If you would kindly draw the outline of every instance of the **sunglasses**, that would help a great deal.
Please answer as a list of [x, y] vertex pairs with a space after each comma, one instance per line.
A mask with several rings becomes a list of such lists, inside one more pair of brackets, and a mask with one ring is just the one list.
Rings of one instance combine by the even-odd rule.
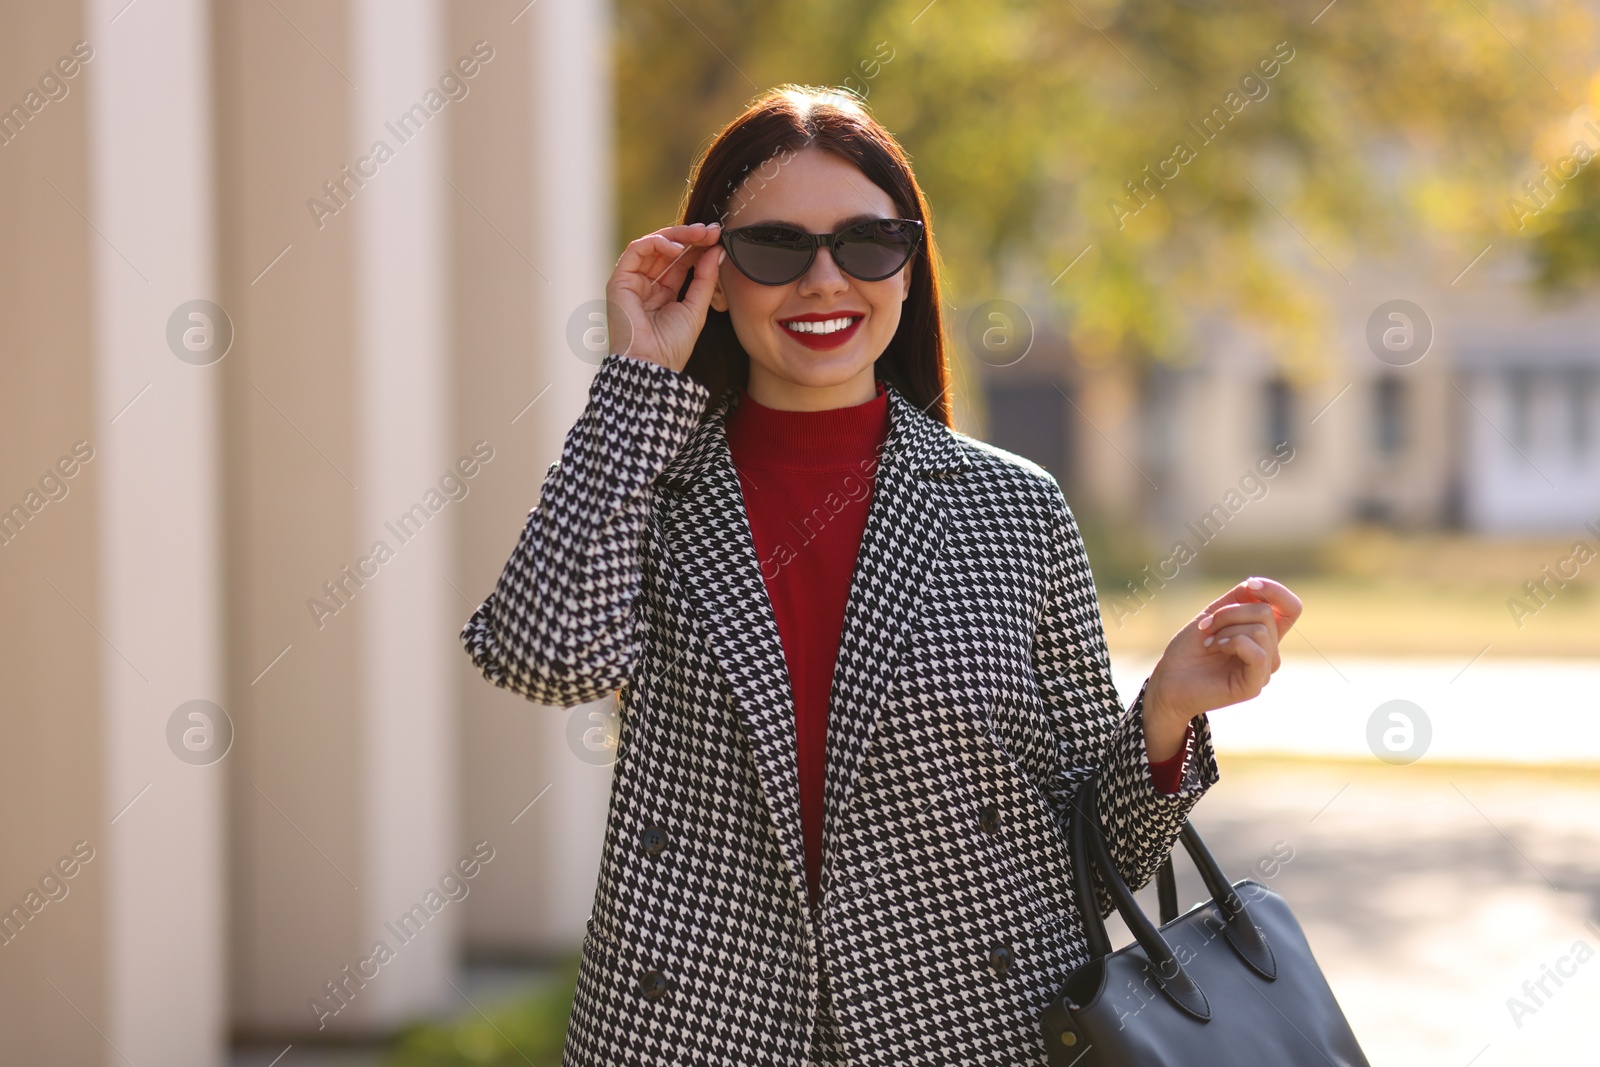
[[736, 268], [748, 278], [760, 284], [772, 286], [788, 284], [803, 276], [812, 264], [818, 248], [826, 245], [841, 271], [861, 281], [880, 281], [900, 271], [918, 248], [923, 234], [923, 223], [905, 219], [873, 219], [852, 224], [832, 234], [811, 234], [788, 226], [767, 224], [747, 226], [725, 231], [719, 239]]

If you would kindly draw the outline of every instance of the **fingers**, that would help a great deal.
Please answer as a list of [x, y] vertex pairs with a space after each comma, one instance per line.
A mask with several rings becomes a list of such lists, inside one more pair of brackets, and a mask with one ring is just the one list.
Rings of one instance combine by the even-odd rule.
[[1250, 622], [1268, 623], [1274, 621], [1274, 614], [1271, 606], [1263, 603], [1245, 603], [1225, 604], [1200, 616], [1196, 624], [1199, 630], [1207, 632], [1216, 632], [1222, 626], [1235, 623]]
[[632, 274], [641, 275], [652, 282], [658, 280], [686, 251], [688, 246], [657, 232], [638, 239], [628, 245], [618, 263], [617, 270], [619, 274]]
[[694, 278], [684, 296], [684, 303], [694, 314], [697, 320], [703, 322], [718, 279], [718, 271], [724, 252], [719, 244], [699, 252], [694, 265]]
[[[1260, 599], [1270, 604], [1283, 622], [1282, 631], [1286, 632], [1303, 613], [1303, 604], [1299, 597], [1281, 583], [1266, 577], [1254, 577], [1246, 581], [1245, 585]], [[1251, 587], [1250, 582], [1260, 582], [1260, 588]]]
[[1274, 668], [1270, 666], [1270, 655], [1250, 633], [1239, 633], [1217, 638], [1219, 649], [1229, 653], [1244, 664], [1246, 682], [1256, 694], [1266, 685]]
[[[619, 259], [617, 270], [644, 273], [653, 280], [665, 282], [662, 276], [684, 257], [689, 248], [716, 243], [720, 238], [720, 224], [696, 224], [667, 226], [630, 242]], [[685, 267], [678, 278], [681, 284], [681, 276], [688, 271]]]
[[1230, 638], [1236, 638], [1240, 636], [1248, 636], [1264, 649], [1277, 649], [1270, 625], [1259, 622], [1245, 622], [1220, 627], [1203, 638], [1202, 647], [1211, 648], [1228, 644]]
[[670, 238], [661, 233], [650, 235], [659, 241], [664, 242], [673, 253], [674, 262], [681, 260], [693, 249], [719, 245], [720, 237], [720, 224], [701, 224], [697, 223], [687, 227], [675, 227], [671, 229], [690, 231]]
[[646, 235], [632, 242], [630, 246], [658, 239], [680, 246], [693, 245], [704, 245], [713, 243], [720, 238], [721, 223], [694, 223], [668, 226]]
[[673, 240], [686, 243], [703, 244], [716, 239], [720, 234], [721, 223], [697, 223], [681, 224], [666, 227], [656, 232]]
[[1213, 651], [1238, 653], [1234, 646], [1246, 641], [1253, 648], [1263, 651], [1270, 672], [1275, 672], [1281, 665], [1281, 657], [1272, 627], [1265, 623], [1251, 622], [1224, 626], [1209, 634], [1202, 641], [1202, 646]]
[[1284, 585], [1270, 578], [1253, 576], [1240, 583], [1206, 606], [1205, 611], [1211, 612], [1227, 604], [1261, 602], [1271, 604], [1279, 615], [1287, 620], [1286, 630], [1302, 614], [1303, 606], [1299, 598]]
[[1212, 632], [1228, 622], [1262, 621], [1274, 623], [1274, 631], [1281, 640], [1299, 616], [1299, 597], [1294, 597], [1294, 593], [1287, 593], [1294, 598], [1293, 615], [1276, 604], [1261, 600], [1237, 601], [1207, 608], [1195, 618], [1195, 628]]

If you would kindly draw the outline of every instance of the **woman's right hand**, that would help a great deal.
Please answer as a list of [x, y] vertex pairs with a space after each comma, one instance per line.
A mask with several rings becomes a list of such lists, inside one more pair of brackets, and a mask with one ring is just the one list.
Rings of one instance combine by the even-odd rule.
[[[631, 242], [622, 254], [606, 287], [608, 327], [612, 350], [628, 356], [649, 360], [680, 372], [686, 366], [705, 321], [722, 256], [719, 223], [668, 226]], [[680, 302], [676, 297], [692, 267], [696, 276]]]

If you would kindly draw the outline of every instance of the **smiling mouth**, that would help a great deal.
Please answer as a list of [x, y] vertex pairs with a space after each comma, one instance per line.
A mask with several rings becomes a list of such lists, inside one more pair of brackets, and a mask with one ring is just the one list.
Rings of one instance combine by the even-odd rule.
[[864, 316], [848, 315], [832, 319], [816, 321], [794, 320], [786, 321], [781, 324], [785, 329], [793, 333], [805, 335], [828, 335], [850, 328]]

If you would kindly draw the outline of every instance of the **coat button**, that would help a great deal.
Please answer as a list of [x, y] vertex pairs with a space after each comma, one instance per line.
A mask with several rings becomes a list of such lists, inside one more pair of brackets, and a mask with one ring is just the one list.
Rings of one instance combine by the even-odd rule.
[[648, 970], [641, 975], [639, 983], [639, 993], [647, 1001], [657, 1001], [667, 992], [668, 982], [664, 975], [658, 970]]
[[990, 803], [981, 808], [979, 814], [979, 825], [983, 832], [990, 835], [996, 834], [999, 826], [1000, 812], [997, 805]]
[[987, 960], [990, 967], [998, 974], [1004, 974], [1010, 967], [1014, 959], [1013, 950], [1006, 944], [996, 944], [989, 949]]
[[667, 841], [665, 828], [660, 826], [651, 826], [642, 831], [639, 841], [641, 849], [648, 854], [653, 855], [659, 854], [665, 848]]

